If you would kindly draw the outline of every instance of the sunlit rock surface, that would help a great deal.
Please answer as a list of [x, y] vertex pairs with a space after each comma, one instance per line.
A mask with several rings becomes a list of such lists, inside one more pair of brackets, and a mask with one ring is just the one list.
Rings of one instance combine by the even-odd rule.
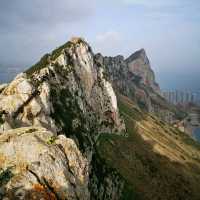
[[[51, 54], [47, 54], [42, 57], [40, 61], [23, 73], [19, 74], [14, 80], [3, 88], [0, 94], [0, 155], [2, 159], [1, 166], [3, 175], [8, 173], [13, 176], [9, 178], [6, 182], [2, 184], [2, 195], [17, 199], [19, 195], [25, 195], [26, 199], [42, 198], [51, 199], [97, 199], [120, 199], [124, 183], [116, 171], [114, 169], [111, 174], [104, 163], [98, 162], [100, 158], [96, 151], [96, 145], [101, 134], [115, 134], [125, 136], [125, 125], [119, 114], [117, 103], [117, 99], [111, 84], [107, 78], [103, 66], [96, 62], [90, 46], [82, 38], [74, 38], [62, 46], [54, 50]], [[106, 173], [102, 175], [95, 169], [101, 167]], [[108, 188], [106, 183], [110, 184]]]
[[36, 127], [30, 127], [24, 128], [13, 129], [4, 133], [4, 134], [0, 136], [0, 164], [1, 174], [4, 174], [3, 185], [0, 185], [0, 197], [7, 197], [11, 199], [89, 199], [88, 184], [88, 180], [89, 176], [87, 159], [83, 157], [83, 156], [72, 139], [69, 139], [62, 135], [55, 137], [53, 133], [46, 130], [47, 129]]

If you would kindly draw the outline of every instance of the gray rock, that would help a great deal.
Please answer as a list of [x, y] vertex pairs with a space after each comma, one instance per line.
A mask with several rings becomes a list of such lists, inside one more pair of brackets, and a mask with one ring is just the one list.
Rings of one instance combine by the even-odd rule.
[[0, 93], [5, 89], [8, 84], [1, 84], [0, 87]]
[[160, 88], [158, 84], [156, 83], [155, 79], [155, 75], [152, 69], [151, 70], [150, 62], [148, 58], [144, 49], [140, 49], [142, 50], [137, 51], [126, 59], [126, 62], [128, 66], [129, 71], [138, 76], [141, 77], [141, 82], [146, 85], [151, 87], [153, 90], [159, 94], [161, 94]]
[[14, 129], [6, 132], [0, 136], [0, 164], [1, 174], [0, 191], [2, 191], [4, 197], [8, 197], [10, 199], [65, 199], [89, 199], [88, 184], [88, 178], [89, 174], [88, 169], [88, 161], [83, 156], [72, 139], [68, 139], [63, 134], [55, 138], [53, 133], [46, 130], [47, 129], [36, 127], [28, 127], [24, 128]]
[[130, 56], [125, 60], [123, 56], [109, 57], [104, 57], [100, 54], [95, 55], [96, 62], [104, 66], [104, 68], [108, 77], [112, 82], [113, 88], [118, 92], [123, 95], [127, 96], [139, 105], [139, 107], [151, 113], [155, 114], [163, 120], [170, 123], [175, 119], [175, 112], [176, 108], [169, 104], [161, 95], [160, 89], [158, 85], [155, 80], [155, 76], [150, 64], [149, 60], [144, 49], [141, 49]]

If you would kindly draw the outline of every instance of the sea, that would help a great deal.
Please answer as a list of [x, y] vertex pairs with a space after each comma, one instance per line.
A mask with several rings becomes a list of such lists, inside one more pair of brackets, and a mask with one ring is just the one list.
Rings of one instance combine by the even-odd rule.
[[195, 139], [199, 142], [200, 142], [200, 127], [196, 128], [195, 128], [193, 132], [193, 135]]

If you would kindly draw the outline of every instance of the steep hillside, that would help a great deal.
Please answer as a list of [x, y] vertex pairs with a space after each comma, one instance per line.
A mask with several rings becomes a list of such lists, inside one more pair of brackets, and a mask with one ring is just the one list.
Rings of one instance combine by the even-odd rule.
[[154, 73], [152, 69], [148, 58], [144, 49], [143, 49], [134, 53], [126, 59], [122, 56], [110, 57], [104, 57], [100, 54], [95, 55], [96, 60], [99, 64], [104, 66], [108, 78], [112, 81], [114, 89], [124, 95], [127, 96], [138, 104], [142, 109], [155, 114], [165, 121], [171, 124], [175, 120], [184, 117], [184, 113], [179, 110], [173, 105], [167, 102], [161, 95], [159, 86], [156, 82]]
[[[55, 50], [53, 52], [42, 57], [40, 61], [23, 73], [18, 75], [11, 83], [3, 87], [0, 96], [0, 135], [0, 161], [0, 168], [3, 179], [0, 183], [1, 191], [3, 191], [1, 195], [16, 198], [18, 193], [29, 196], [30, 191], [35, 191], [34, 187], [36, 183], [41, 191], [41, 196], [46, 194], [42, 189], [46, 189], [48, 193], [52, 191], [56, 199], [120, 199], [124, 185], [123, 179], [115, 172], [102, 163], [99, 163], [99, 157], [96, 153], [96, 143], [99, 137], [103, 133], [124, 135], [125, 125], [119, 115], [116, 97], [111, 84], [104, 76], [104, 71], [102, 66], [96, 64], [91, 47], [82, 38], [73, 38], [73, 39]], [[63, 145], [57, 143], [60, 134], [67, 138], [62, 141]], [[46, 132], [33, 128], [35, 127], [45, 128]], [[13, 175], [7, 177], [3, 175], [9, 171]], [[71, 165], [70, 163], [70, 155], [74, 153]], [[98, 168], [105, 173], [100, 174]], [[70, 138], [74, 141], [73, 145], [69, 139]], [[72, 150], [64, 151], [68, 147]], [[30, 126], [30, 130], [25, 129]], [[69, 146], [73, 146], [75, 151]], [[29, 150], [30, 155], [26, 155]], [[32, 171], [28, 171], [31, 166]], [[17, 180], [20, 184], [15, 184]], [[57, 174], [59, 169], [60, 176]], [[32, 174], [36, 177], [31, 178]], [[73, 159], [78, 162], [74, 163]], [[69, 165], [66, 169], [67, 162]]]
[[[177, 109], [166, 102], [159, 93], [159, 88], [155, 81], [154, 74], [144, 50], [137, 52], [125, 60], [121, 55], [113, 58], [94, 54], [87, 42], [80, 38], [74, 38], [68, 42], [50, 53], [43, 56], [40, 61], [18, 76], [8, 84], [0, 86], [0, 199], [22, 199], [31, 200], [35, 199], [54, 200], [132, 200], [137, 199], [154, 200], [199, 200], [200, 164], [200, 146], [186, 135], [173, 128], [169, 124], [165, 124], [161, 119], [168, 121], [168, 114], [172, 114], [177, 117]], [[137, 72], [137, 66], [142, 68]], [[116, 95], [115, 90], [118, 94], [118, 101]]]
[[[196, 200], [200, 199], [200, 184], [200, 145], [194, 141], [187, 135], [173, 128], [156, 117], [140, 110], [131, 100], [124, 96], [120, 95], [118, 97], [119, 108], [125, 120], [128, 134], [128, 138], [114, 135], [106, 135], [102, 136], [98, 147], [99, 153], [108, 165], [113, 166], [125, 178], [132, 190], [131, 195], [135, 196], [135, 199], [154, 200], [162, 199], [163, 200]], [[132, 199], [131, 197], [126, 199]]]

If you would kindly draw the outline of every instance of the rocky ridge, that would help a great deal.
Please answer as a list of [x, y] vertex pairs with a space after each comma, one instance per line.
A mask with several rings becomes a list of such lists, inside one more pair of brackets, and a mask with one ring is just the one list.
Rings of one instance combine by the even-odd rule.
[[163, 120], [171, 124], [177, 117], [177, 113], [179, 112], [175, 106], [169, 104], [161, 95], [160, 89], [159, 85], [155, 82], [155, 76], [150, 64], [149, 60], [144, 49], [142, 49], [129, 56], [126, 60], [123, 56], [109, 57], [105, 57], [100, 54], [95, 55], [96, 59], [99, 64], [104, 66], [105, 70], [107, 73], [107, 77], [112, 81], [115, 91], [128, 97], [138, 104], [140, 108], [149, 112], [155, 114]]
[[141, 77], [141, 79], [140, 83], [142, 83], [147, 86], [151, 87], [153, 90], [159, 94], [161, 94], [160, 88], [158, 84], [155, 80], [155, 76], [154, 72], [151, 68], [150, 62], [148, 58], [144, 49], [142, 49], [137, 51], [127, 58], [125, 61], [127, 63], [129, 71], [136, 75], [137, 76]]
[[[20, 74], [9, 84], [0, 86], [0, 199], [69, 199], [73, 200], [90, 199], [108, 199], [112, 200], [123, 199], [135, 199], [134, 187], [127, 182], [132, 182], [126, 172], [133, 169], [145, 165], [141, 174], [147, 170], [151, 163], [146, 165], [145, 157], [137, 157], [131, 145], [130, 156], [133, 152], [136, 157], [135, 161], [142, 160], [142, 164], [137, 165], [134, 163], [129, 166], [129, 153], [124, 155], [117, 160], [116, 158], [121, 151], [121, 147], [114, 148], [116, 139], [126, 147], [132, 140], [132, 136], [136, 137], [138, 134], [133, 125], [141, 124], [141, 135], [150, 140], [154, 137], [155, 143], [160, 141], [160, 131], [168, 138], [165, 128], [171, 129], [157, 118], [153, 118], [146, 113], [153, 113], [168, 122], [176, 115], [176, 109], [167, 103], [161, 95], [148, 59], [144, 50], [140, 50], [125, 60], [123, 56], [109, 57], [104, 57], [100, 54], [94, 55], [90, 46], [82, 38], [74, 38], [51, 53], [43, 56], [40, 61], [24, 72]], [[126, 121], [126, 126], [119, 113], [117, 98], [114, 92], [118, 93], [120, 112]], [[146, 159], [151, 161], [151, 157], [154, 153], [147, 151]], [[123, 160], [128, 161], [127, 165], [118, 166]], [[163, 143], [164, 139], [159, 142], [159, 155]], [[139, 156], [143, 149], [138, 145], [137, 150]], [[114, 151], [112, 158], [106, 156]], [[125, 101], [119, 98], [123, 93]], [[176, 140], [176, 131], [172, 131]], [[157, 156], [153, 164], [157, 164]], [[199, 156], [195, 149], [195, 156]], [[152, 133], [148, 136], [151, 129], [153, 129]], [[185, 141], [180, 140], [184, 146]], [[193, 159], [189, 154], [188, 159]], [[144, 118], [140, 115], [149, 116]], [[179, 149], [176, 154], [179, 156]], [[146, 143], [144, 149], [146, 153]], [[142, 144], [147, 142], [143, 140]], [[127, 100], [129, 98], [134, 101]]]
[[[0, 144], [0, 160], [4, 160], [0, 165], [4, 184], [0, 185], [3, 196], [7, 196], [12, 199], [17, 199], [19, 193], [28, 199], [34, 199], [35, 190], [39, 191], [38, 195], [42, 198], [49, 199], [119, 199], [123, 189], [123, 181], [115, 170], [111, 170], [101, 163], [100, 169], [96, 164], [100, 159], [95, 150], [98, 137], [103, 133], [107, 134], [111, 133], [125, 135], [125, 125], [119, 115], [116, 96], [110, 82], [106, 79], [104, 70], [102, 66], [97, 64], [90, 46], [82, 38], [73, 38], [73, 39], [55, 50], [50, 54], [46, 54], [39, 62], [23, 73], [18, 75], [12, 82], [2, 89], [0, 96], [0, 125], [1, 129]], [[98, 170], [102, 170], [104, 173], [100, 175]], [[4, 177], [5, 174], [11, 174], [12, 176]], [[30, 191], [33, 191], [33, 196], [30, 197]], [[18, 187], [18, 186], [21, 188], [18, 194]], [[31, 155], [27, 154], [27, 150]], [[20, 186], [15, 182], [19, 182]], [[4, 148], [7, 146], [11, 148]]]

